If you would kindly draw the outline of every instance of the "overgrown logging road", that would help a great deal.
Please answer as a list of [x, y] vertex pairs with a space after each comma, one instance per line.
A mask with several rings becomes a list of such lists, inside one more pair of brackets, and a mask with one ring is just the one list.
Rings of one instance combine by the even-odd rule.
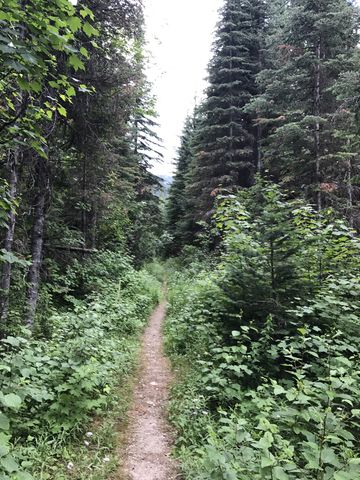
[[151, 317], [143, 338], [140, 373], [135, 389], [133, 406], [130, 412], [127, 445], [124, 463], [124, 474], [126, 479], [133, 480], [173, 480], [179, 478], [175, 461], [170, 457], [171, 447], [171, 436], [166, 419], [165, 409], [168, 400], [169, 384], [171, 380], [171, 373], [169, 363], [163, 352], [162, 327], [166, 313], [166, 303], [162, 302], [155, 310]]

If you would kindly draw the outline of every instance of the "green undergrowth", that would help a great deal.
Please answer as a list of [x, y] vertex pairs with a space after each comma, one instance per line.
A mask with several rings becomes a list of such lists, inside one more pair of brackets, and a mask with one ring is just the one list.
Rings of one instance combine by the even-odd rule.
[[325, 216], [321, 218], [308, 207], [296, 206], [283, 199], [275, 187], [269, 187], [267, 192], [260, 194], [255, 188], [234, 198], [227, 198], [218, 210], [217, 225], [222, 237], [222, 251], [216, 267], [197, 263], [169, 273], [169, 307], [166, 328], [166, 349], [178, 374], [178, 380], [172, 391], [169, 418], [177, 430], [176, 453], [180, 460], [186, 480], [360, 480], [360, 405], [359, 318], [358, 261], [359, 241], [345, 225]]
[[324, 333], [318, 328], [307, 325], [299, 326], [297, 336], [287, 335], [275, 340], [272, 336], [273, 325], [269, 322], [262, 334], [253, 327], [244, 326], [233, 332], [230, 340], [221, 335], [221, 326], [214, 320], [213, 300], [217, 287], [204, 271], [196, 279], [177, 274], [170, 284], [170, 305], [166, 331], [166, 346], [174, 365], [178, 370], [178, 382], [173, 389], [169, 416], [177, 431], [176, 453], [181, 461], [185, 478], [189, 480], [250, 480], [254, 479], [289, 480], [325, 479], [354, 480], [360, 477], [359, 438], [360, 396], [359, 342], [348, 337], [339, 331]]
[[84, 299], [68, 298], [73, 304], [72, 308], [54, 315], [49, 320], [52, 332], [48, 339], [31, 337], [25, 329], [16, 336], [9, 336], [1, 342], [1, 389], [0, 401], [3, 407], [0, 417], [0, 479], [5, 480], [86, 479], [106, 479], [116, 465], [115, 450], [118, 434], [117, 429], [124, 421], [129, 399], [129, 381], [136, 365], [140, 334], [151, 311], [159, 300], [162, 284], [148, 270], [136, 271], [127, 259], [115, 254], [105, 253], [83, 269], [82, 285], [88, 292]]

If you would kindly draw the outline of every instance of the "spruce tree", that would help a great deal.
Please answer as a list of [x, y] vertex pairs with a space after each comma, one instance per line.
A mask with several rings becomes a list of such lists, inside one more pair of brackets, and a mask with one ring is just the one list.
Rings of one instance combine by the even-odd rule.
[[360, 52], [357, 48], [351, 59], [350, 67], [347, 71], [342, 73], [336, 85], [334, 90], [340, 105], [334, 117], [335, 133], [336, 137], [340, 139], [343, 147], [338, 156], [342, 166], [341, 170], [343, 175], [337, 194], [337, 200], [336, 209], [346, 216], [351, 226], [360, 231], [360, 211], [359, 207], [360, 189], [360, 158], [359, 153], [360, 137]]
[[270, 134], [264, 146], [265, 162], [272, 178], [299, 194], [301, 192], [320, 209], [331, 204], [331, 196], [337, 191], [342, 180], [344, 164], [338, 154], [344, 150], [343, 140], [336, 133], [334, 117], [339, 107], [334, 88], [342, 72], [348, 69], [352, 52], [356, 47], [358, 39], [356, 32], [358, 18], [355, 6], [347, 0], [294, 0], [290, 2], [278, 0], [273, 5], [274, 12], [270, 19], [266, 56], [270, 65], [259, 77], [264, 94], [255, 102], [256, 107], [262, 109], [258, 119], [258, 124], [267, 124]]
[[191, 170], [191, 185], [187, 192], [194, 205], [194, 213], [196, 221], [206, 217], [212, 207], [218, 188], [247, 187], [251, 185], [258, 161], [258, 129], [254, 127], [252, 115], [244, 111], [244, 107], [257, 92], [256, 77], [261, 65], [261, 53], [262, 33], [264, 26], [264, 2], [260, 0], [226, 0], [222, 10], [213, 50], [213, 58], [209, 66], [209, 85], [204, 103], [201, 108], [202, 119], [194, 143], [195, 158]]
[[131, 224], [131, 230], [128, 241], [129, 249], [135, 257], [138, 265], [147, 259], [155, 257], [158, 252], [159, 240], [162, 227], [162, 214], [160, 206], [160, 198], [158, 194], [162, 187], [160, 179], [149, 170], [153, 162], [159, 162], [163, 161], [162, 146], [162, 141], [156, 132], [158, 126], [155, 105], [156, 101], [151, 92], [151, 87], [144, 77], [139, 86], [135, 109], [131, 122], [129, 143], [132, 153], [132, 158], [136, 167], [136, 176], [134, 187], [136, 195], [133, 207], [129, 212], [129, 216]]
[[190, 116], [186, 119], [181, 139], [181, 143], [178, 152], [176, 173], [172, 184], [170, 188], [166, 208], [166, 215], [167, 229], [172, 238], [171, 248], [169, 248], [169, 253], [173, 254], [178, 253], [184, 244], [188, 228], [186, 220], [188, 206], [188, 199], [186, 189], [188, 182], [188, 177], [190, 165], [193, 158], [193, 150], [192, 145], [195, 126], [196, 126], [197, 116], [195, 111], [194, 116]]

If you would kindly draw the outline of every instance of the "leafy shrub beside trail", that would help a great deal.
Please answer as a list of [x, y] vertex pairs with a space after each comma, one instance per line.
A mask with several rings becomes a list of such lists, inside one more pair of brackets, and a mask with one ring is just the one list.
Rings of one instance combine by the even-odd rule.
[[[206, 319], [206, 310], [202, 310], [199, 300], [204, 293], [203, 274], [200, 279], [191, 284], [187, 280], [178, 278], [171, 291], [172, 304], [167, 326], [167, 345], [175, 364], [182, 365], [183, 380], [174, 387], [170, 416], [178, 431], [177, 452], [183, 463], [186, 478], [207, 480], [288, 479], [295, 480], [316, 479], [353, 480], [360, 477], [359, 438], [360, 392], [359, 342], [338, 331], [324, 333], [319, 328], [304, 325], [298, 328], [298, 336], [286, 335], [281, 339], [274, 340], [271, 321], [261, 334], [253, 327], [243, 327], [233, 332], [231, 340], [220, 336], [218, 326]], [[213, 294], [214, 286], [209, 286], [208, 295]], [[254, 333], [259, 339], [253, 342]]]
[[275, 187], [268, 186], [261, 191], [256, 187], [236, 197], [226, 199], [217, 211], [217, 226], [220, 230], [224, 247], [217, 269], [198, 268], [197, 275], [186, 271], [170, 273], [169, 314], [166, 329], [166, 345], [173, 362], [180, 370], [178, 384], [173, 388], [170, 417], [178, 432], [176, 451], [182, 462], [185, 478], [190, 480], [355, 480], [360, 478], [360, 377], [358, 288], [359, 268], [358, 257], [353, 254], [359, 249], [359, 243], [344, 223], [334, 221], [332, 225], [325, 214], [322, 218], [305, 206], [286, 201]]
[[[45, 438], [51, 443], [61, 440], [63, 444], [84, 432], [91, 416], [105, 410], [113, 392], [118, 383], [134, 366], [138, 344], [138, 337], [151, 310], [159, 299], [160, 283], [144, 271], [138, 272], [131, 267], [129, 261], [112, 254], [101, 254], [91, 267], [85, 267], [87, 283], [95, 285], [93, 293], [82, 301], [73, 299], [74, 310], [56, 314], [49, 320], [52, 326], [52, 335], [48, 340], [31, 338], [25, 330], [22, 335], [8, 337], [1, 342], [1, 374], [0, 401], [4, 410], [0, 417], [0, 480], [26, 480], [32, 478], [23, 470], [32, 471], [35, 478], [39, 478], [39, 458], [35, 461], [38, 439]], [[54, 478], [43, 473], [41, 479]], [[59, 465], [64, 464], [64, 459], [58, 458]], [[10, 444], [16, 441], [15, 450]], [[122, 268], [124, 260], [127, 268]]]

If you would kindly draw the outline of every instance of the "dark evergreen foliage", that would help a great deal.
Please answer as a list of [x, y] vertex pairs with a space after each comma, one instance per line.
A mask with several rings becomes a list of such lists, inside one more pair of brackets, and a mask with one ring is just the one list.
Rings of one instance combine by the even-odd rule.
[[190, 203], [186, 189], [188, 183], [188, 179], [190, 167], [193, 157], [193, 143], [194, 135], [199, 116], [195, 110], [194, 114], [186, 119], [181, 139], [181, 144], [178, 153], [176, 174], [170, 188], [166, 206], [166, 217], [167, 229], [171, 237], [167, 253], [172, 254], [177, 254], [181, 249], [189, 240], [187, 234], [191, 233], [193, 229], [187, 223], [189, 216], [191, 222], [191, 214], [189, 214]]
[[[0, 61], [11, 83], [6, 87], [7, 103], [20, 116], [0, 132], [1, 174], [9, 181], [10, 203], [21, 197], [20, 206], [8, 215], [9, 227], [3, 231], [3, 245], [9, 260], [3, 262], [0, 298], [0, 315], [4, 326], [9, 313], [17, 318], [25, 315], [28, 326], [33, 327], [39, 300], [46, 303], [46, 308], [40, 308], [45, 316], [56, 295], [44, 295], [41, 290], [42, 280], [46, 279], [46, 286], [59, 279], [73, 263], [100, 249], [116, 249], [136, 256], [139, 264], [155, 255], [162, 223], [159, 198], [155, 193], [159, 185], [158, 179], [148, 172], [151, 158], [161, 156], [157, 137], [154, 105], [145, 76], [143, 17], [141, 1], [85, 0], [75, 8], [66, 0], [58, 0], [58, 5], [40, 0], [29, 4], [11, 0], [5, 7], [0, 1], [1, 22], [6, 23], [6, 34], [16, 42], [18, 37], [23, 40], [23, 56], [11, 48]], [[28, 258], [30, 253], [30, 265], [12, 261], [12, 255]], [[17, 24], [34, 33], [24, 40]], [[14, 106], [12, 90], [20, 86], [19, 98]], [[38, 12], [44, 21], [40, 30], [36, 30]], [[10, 118], [11, 112], [1, 108], [2, 119]], [[28, 71], [28, 83], [23, 80], [24, 71]], [[26, 109], [21, 107], [22, 99], [26, 99]], [[57, 17], [59, 22], [55, 27], [51, 24]], [[41, 62], [49, 57], [47, 66]], [[6, 81], [1, 78], [0, 83], [5, 86]]]
[[340, 104], [334, 91], [334, 87], [342, 73], [352, 68], [352, 55], [357, 46], [358, 38], [357, 32], [358, 20], [356, 7], [346, 0], [317, 1], [305, 0], [295, 0], [289, 3], [281, 0], [273, 3], [268, 30], [266, 50], [267, 65], [259, 77], [261, 88], [264, 92], [253, 104], [259, 113], [258, 118], [258, 125], [266, 125], [270, 134], [263, 147], [266, 165], [273, 179], [311, 200], [319, 210], [323, 207], [336, 204], [333, 197], [343, 193], [347, 168], [346, 159], [342, 153], [344, 149], [344, 139], [337, 134], [335, 118], [339, 113]]
[[220, 191], [229, 192], [252, 185], [255, 172], [264, 175], [285, 187], [291, 196], [300, 196], [313, 203], [319, 209], [332, 207], [340, 214], [346, 215], [352, 225], [359, 228], [360, 216], [357, 202], [360, 198], [358, 140], [359, 95], [358, 84], [359, 60], [358, 40], [359, 14], [355, 3], [346, 0], [316, 1], [307, 0], [256, 2], [225, 1], [218, 26], [213, 58], [209, 67], [209, 87], [199, 112], [199, 122], [192, 141], [192, 159], [186, 181], [186, 211], [181, 222], [182, 234], [192, 244], [195, 240], [202, 221], [209, 220], [216, 197]]
[[261, 66], [262, 33], [265, 19], [265, 7], [263, 1], [226, 0], [222, 10], [213, 50], [213, 58], [209, 66], [209, 87], [206, 94], [206, 98], [201, 107], [201, 119], [194, 143], [195, 158], [192, 167], [189, 193], [194, 204], [194, 215], [196, 220], [206, 217], [212, 208], [218, 188], [249, 187], [253, 182], [254, 173], [258, 167], [258, 130], [253, 124], [253, 117], [243, 109], [257, 92], [256, 78]]

